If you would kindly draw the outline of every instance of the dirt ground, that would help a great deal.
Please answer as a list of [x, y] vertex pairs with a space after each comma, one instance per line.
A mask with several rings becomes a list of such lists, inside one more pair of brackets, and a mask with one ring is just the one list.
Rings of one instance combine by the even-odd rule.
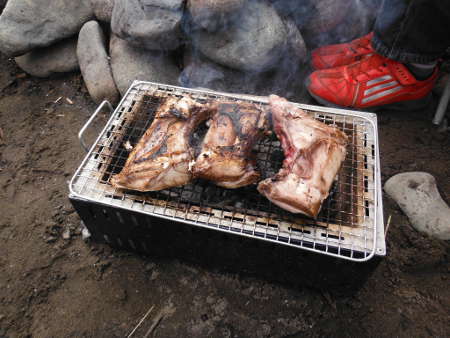
[[[445, 337], [450, 333], [450, 244], [416, 233], [393, 201], [384, 198], [385, 220], [391, 215], [391, 224], [387, 236], [387, 257], [361, 265], [324, 258], [293, 249], [275, 247], [254, 241], [224, 238], [210, 233], [201, 235], [211, 245], [197, 246], [190, 252], [164, 252], [165, 242], [161, 242], [162, 252], [145, 257], [112, 249], [108, 246], [83, 240], [80, 231], [80, 220], [68, 199], [68, 182], [84, 155], [77, 138], [77, 132], [96, 107], [87, 95], [80, 75], [74, 74], [48, 79], [36, 79], [25, 76], [10, 59], [0, 59], [0, 189], [0, 337], [125, 337], [149, 309], [154, 308], [133, 337], [142, 337], [153, 326], [151, 337], [361, 337]], [[380, 134], [383, 182], [396, 173], [407, 171], [427, 171], [435, 176], [444, 199], [450, 203], [450, 133], [435, 133], [429, 112], [406, 113], [380, 114]], [[95, 125], [98, 132], [107, 115]]]

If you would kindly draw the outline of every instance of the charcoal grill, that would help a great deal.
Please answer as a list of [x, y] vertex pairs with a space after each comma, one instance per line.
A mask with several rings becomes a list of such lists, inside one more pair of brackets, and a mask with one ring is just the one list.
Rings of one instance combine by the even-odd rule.
[[[94, 238], [116, 246], [146, 252], [148, 249], [144, 234], [145, 230], [166, 221], [184, 223], [183, 226], [201, 227], [289, 246], [353, 261], [367, 261], [375, 255], [384, 256], [386, 251], [383, 220], [377, 126], [376, 115], [367, 113], [296, 104], [320, 121], [337, 127], [348, 135], [350, 141], [346, 158], [330, 194], [316, 220], [292, 214], [277, 207], [257, 192], [255, 185], [235, 190], [220, 188], [209, 182], [198, 180], [182, 187], [155, 192], [144, 193], [117, 189], [110, 185], [111, 176], [120, 172], [129, 154], [126, 144], [136, 144], [150, 124], [154, 113], [163, 98], [169, 96], [181, 97], [188, 94], [204, 100], [234, 100], [238, 102], [251, 102], [261, 106], [268, 105], [268, 98], [183, 88], [148, 82], [136, 81], [131, 86], [111, 116], [96, 140], [88, 151], [83, 138], [84, 132], [104, 105], [111, 107], [105, 100], [81, 130], [79, 135], [81, 143], [88, 153], [70, 181], [70, 199]], [[257, 162], [263, 178], [270, 177], [280, 169], [283, 156], [279, 141], [274, 137], [264, 139], [256, 146]]]

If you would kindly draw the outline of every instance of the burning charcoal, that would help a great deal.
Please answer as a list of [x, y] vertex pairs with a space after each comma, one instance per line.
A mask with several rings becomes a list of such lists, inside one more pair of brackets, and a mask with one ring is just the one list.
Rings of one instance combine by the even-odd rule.
[[160, 0], [129, 0], [127, 1], [117, 1], [114, 7], [112, 16], [111, 27], [112, 31], [118, 36], [140, 47], [152, 50], [171, 50], [177, 48], [181, 42], [181, 31], [180, 26], [183, 13], [183, 0], [177, 0], [164, 1]]
[[226, 27], [227, 23], [231, 21], [234, 14], [242, 8], [246, 1], [244, 0], [188, 0], [188, 8], [193, 22], [202, 28], [212, 32], [216, 31], [220, 29]]
[[260, 72], [274, 67], [285, 51], [285, 47], [287, 36], [287, 30], [283, 22], [275, 10], [271, 6], [264, 2], [257, 2], [249, 1], [242, 9], [236, 19], [231, 22], [225, 31], [215, 33], [211, 33], [205, 30], [196, 30], [192, 32], [192, 37], [195, 47], [210, 59], [222, 65], [238, 70]]
[[207, 185], [203, 192], [202, 197], [202, 201], [206, 202], [209, 205], [217, 207], [222, 207], [232, 205], [240, 199], [240, 194], [234, 193], [229, 190], [221, 188], [218, 188], [212, 185]]

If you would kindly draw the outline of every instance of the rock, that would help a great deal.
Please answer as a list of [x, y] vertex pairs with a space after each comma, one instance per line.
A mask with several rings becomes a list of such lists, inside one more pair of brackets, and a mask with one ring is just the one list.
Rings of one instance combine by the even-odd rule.
[[194, 46], [210, 59], [220, 64], [237, 70], [261, 72], [275, 66], [280, 57], [284, 53], [287, 35], [287, 30], [283, 22], [274, 9], [264, 2], [252, 2], [247, 3], [245, 7], [241, 10], [237, 19], [223, 32], [211, 33], [205, 30], [197, 30], [192, 33], [192, 37]]
[[82, 25], [93, 17], [93, 12], [90, 6], [89, 0], [81, 0], [77, 1], [69, 0], [60, 0], [56, 1], [46, 0], [9, 0], [0, 18], [0, 51], [9, 56], [15, 56], [22, 55], [36, 48], [48, 46], [60, 40], [71, 37], [78, 32]]
[[289, 19], [284, 19], [283, 22], [286, 33], [286, 37], [283, 46], [280, 51], [280, 56], [275, 67], [270, 71], [265, 73], [255, 72], [247, 72], [230, 68], [216, 63], [204, 56], [192, 47], [184, 53], [184, 62], [185, 66], [179, 78], [179, 84], [186, 87], [197, 88], [195, 87], [206, 88], [221, 91], [261, 95], [267, 95], [271, 93], [279, 93], [290, 97], [297, 96], [292, 92], [298, 92], [300, 87], [302, 89], [305, 76], [299, 72], [308, 67], [303, 67], [302, 62], [306, 60], [307, 56], [307, 51], [305, 43], [298, 29], [293, 21]]
[[113, 9], [115, 2], [115, 0], [90, 0], [92, 8], [96, 18], [100, 21], [107, 22], [111, 22], [112, 15]]
[[126, 302], [128, 298], [128, 294], [126, 289], [119, 289], [115, 295], [116, 299], [120, 301], [121, 302]]
[[359, 1], [357, 0], [338, 1], [334, 0], [318, 0], [314, 2], [314, 14], [310, 16], [309, 20], [304, 24], [304, 28], [306, 28], [311, 35], [323, 33], [328, 31], [334, 28], [342, 22], [348, 14], [350, 7], [354, 1]]
[[112, 104], [116, 104], [120, 97], [113, 78], [112, 71], [106, 49], [105, 42], [105, 37], [99, 24], [95, 21], [89, 21], [84, 25], [80, 31], [77, 48], [77, 55], [85, 84], [93, 100], [97, 103], [99, 103], [106, 99]]
[[149, 51], [138, 48], [115, 36], [112, 36], [110, 44], [111, 65], [115, 82], [119, 91], [123, 96], [134, 80], [140, 80], [156, 82], [175, 85], [177, 81], [180, 71], [171, 58], [166, 53], [154, 51]]
[[190, 88], [200, 88], [218, 91], [247, 94], [254, 94], [261, 92], [261, 88], [257, 85], [261, 83], [260, 78], [260, 74], [252, 73], [247, 73], [229, 68], [215, 63], [195, 51], [185, 52], [185, 66], [178, 79], [179, 85]]
[[91, 235], [88, 229], [84, 226], [83, 227], [83, 228], [81, 232], [82, 236], [82, 238], [85, 242], [86, 241], [91, 237]]
[[144, 269], [147, 273], [153, 270], [156, 266], [156, 264], [152, 262], [150, 262], [146, 264], [144, 268]]
[[264, 323], [260, 325], [258, 325], [256, 332], [256, 337], [269, 337], [271, 332], [271, 328], [268, 324]]
[[65, 240], [69, 240], [71, 238], [71, 234], [70, 229], [65, 229], [62, 234], [62, 238]]
[[286, 57], [286, 56], [291, 60], [299, 64], [306, 61], [307, 57], [307, 50], [305, 42], [300, 32], [295, 24], [292, 20], [287, 19], [284, 21], [287, 32], [287, 47], [286, 54], [283, 56]]
[[395, 200], [402, 210], [408, 217], [412, 225], [416, 230], [442, 240], [450, 240], [450, 208], [442, 199], [437, 189], [436, 182], [433, 176], [427, 173], [421, 172], [409, 172], [396, 175], [390, 178], [385, 184], [384, 189], [389, 196]]
[[53, 236], [50, 236], [48, 237], [44, 240], [48, 243], [54, 243], [57, 239], [57, 238]]
[[245, 92], [239, 89], [239, 87], [243, 87], [240, 89], [245, 89], [247, 75], [243, 73], [217, 64], [209, 60], [198, 53], [189, 52], [185, 53], [185, 66], [178, 80], [179, 84], [184, 87], [195, 88], [205, 88], [219, 91], [240, 92]]
[[187, 5], [192, 21], [197, 25], [211, 32], [213, 32], [225, 28], [228, 23], [233, 20], [233, 16], [241, 9], [246, 2], [245, 0], [188, 0]]
[[160, 275], [159, 271], [155, 270], [153, 270], [151, 274], [150, 279], [152, 281], [156, 280], [159, 276]]
[[172, 0], [168, 1], [158, 0], [129, 0], [125, 1], [119, 1], [115, 4], [112, 15], [111, 28], [114, 34], [123, 39], [139, 47], [154, 50], [171, 50], [177, 48], [181, 42], [181, 21], [183, 14], [183, 0]]
[[[220, 91], [245, 94], [260, 95], [268, 95], [272, 93], [276, 93], [281, 94], [290, 98], [298, 97], [303, 87], [303, 83], [307, 73], [302, 74], [303, 69], [298, 60], [298, 58], [288, 54], [279, 61], [277, 68], [268, 72], [260, 73], [238, 71], [215, 63], [200, 54], [201, 53], [189, 52], [185, 52], [185, 66], [178, 80], [181, 86], [193, 88], [205, 88]], [[307, 68], [303, 70], [306, 72]]]
[[78, 70], [79, 68], [76, 52], [77, 38], [71, 38], [59, 42], [51, 46], [36, 49], [24, 55], [14, 58], [19, 67], [29, 74], [38, 77], [47, 77], [53, 74], [69, 72]]
[[[306, 41], [307, 45], [311, 48], [315, 48], [319, 46], [348, 42], [352, 40], [365, 35], [372, 31], [373, 27], [378, 11], [380, 4], [379, 2], [366, 0], [352, 0], [345, 3], [349, 6], [348, 11], [339, 23], [334, 26], [330, 24], [326, 29], [322, 29], [308, 23], [303, 26], [302, 30], [302, 34]], [[314, 16], [309, 20], [317, 20]], [[335, 21], [336, 17], [331, 20]]]

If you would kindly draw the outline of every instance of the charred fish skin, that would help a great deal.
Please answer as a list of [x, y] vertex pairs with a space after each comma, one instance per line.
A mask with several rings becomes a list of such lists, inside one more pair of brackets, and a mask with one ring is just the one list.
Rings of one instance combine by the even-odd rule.
[[281, 170], [273, 177], [260, 182], [257, 190], [278, 206], [293, 213], [301, 213], [313, 218], [316, 218], [320, 211], [323, 201], [327, 198], [333, 182], [345, 158], [348, 139], [344, 133], [335, 127], [329, 126], [316, 120], [286, 100], [271, 94], [269, 101], [272, 112], [272, 121], [275, 132], [281, 143], [285, 156]]
[[252, 154], [252, 150], [254, 146], [269, 129], [268, 124], [269, 122], [267, 110], [260, 108], [254, 104], [250, 103], [232, 102], [224, 102], [218, 104], [217, 111], [210, 121], [210, 126], [206, 134], [203, 142], [201, 151], [192, 167], [192, 172], [195, 177], [212, 181], [217, 185], [226, 188], [233, 189], [256, 183], [260, 178], [260, 174], [256, 168], [256, 161]]
[[154, 121], [141, 138], [130, 154], [121, 172], [111, 178], [111, 185], [117, 188], [141, 191], [156, 191], [188, 184], [192, 179], [192, 174], [189, 169], [189, 164], [194, 158], [194, 153], [189, 143], [189, 137], [198, 124], [206, 120], [214, 110], [214, 105], [200, 103], [188, 96], [180, 98], [176, 97], [166, 97], [155, 113]]

